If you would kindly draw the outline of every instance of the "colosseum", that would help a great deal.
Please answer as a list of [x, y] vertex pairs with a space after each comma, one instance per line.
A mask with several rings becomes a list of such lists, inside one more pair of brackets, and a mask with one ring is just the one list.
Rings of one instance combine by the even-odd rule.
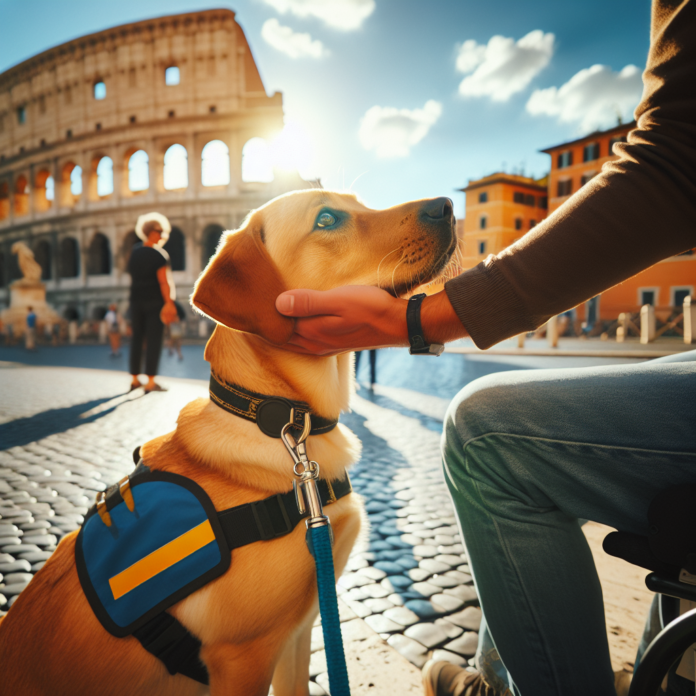
[[283, 128], [282, 94], [267, 95], [247, 41], [231, 10], [213, 10], [174, 15], [123, 25], [76, 39], [43, 52], [0, 74], [0, 305], [9, 305], [9, 283], [22, 276], [11, 244], [24, 240], [40, 263], [49, 301], [66, 320], [99, 319], [112, 301], [125, 311], [130, 280], [125, 268], [135, 240], [134, 225], [138, 215], [154, 210], [164, 213], [173, 225], [167, 246], [179, 298], [188, 297], [194, 281], [214, 251], [223, 230], [236, 227], [250, 210], [283, 192], [312, 185], [293, 173], [276, 173], [264, 157], [268, 141]]

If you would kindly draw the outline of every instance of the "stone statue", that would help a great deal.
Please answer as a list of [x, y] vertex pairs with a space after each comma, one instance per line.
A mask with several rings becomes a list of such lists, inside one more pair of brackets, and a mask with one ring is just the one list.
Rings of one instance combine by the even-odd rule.
[[23, 276], [23, 281], [28, 284], [33, 284], [40, 283], [42, 272], [41, 266], [35, 261], [34, 254], [31, 250], [25, 243], [20, 241], [13, 244], [11, 248], [12, 254], [17, 254], [19, 266]]

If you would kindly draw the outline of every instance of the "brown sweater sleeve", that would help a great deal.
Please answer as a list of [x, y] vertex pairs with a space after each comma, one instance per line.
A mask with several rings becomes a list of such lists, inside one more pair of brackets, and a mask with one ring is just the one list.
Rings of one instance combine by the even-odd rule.
[[604, 165], [602, 172], [532, 231], [506, 249], [450, 281], [444, 286], [453, 308], [478, 347], [485, 349], [504, 339], [534, 329], [557, 314], [575, 306], [661, 260], [696, 246], [696, 0], [654, 0], [652, 10], [651, 45], [644, 77], [643, 98], [636, 111], [637, 128], [628, 135], [628, 142], [615, 147], [621, 157]]

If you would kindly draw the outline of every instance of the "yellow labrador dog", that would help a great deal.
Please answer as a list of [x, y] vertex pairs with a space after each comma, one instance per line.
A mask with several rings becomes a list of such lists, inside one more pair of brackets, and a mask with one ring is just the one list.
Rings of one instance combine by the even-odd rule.
[[[314, 563], [305, 545], [304, 523], [286, 536], [234, 549], [229, 570], [167, 610], [202, 642], [200, 657], [209, 672], [209, 688], [180, 674], [174, 676], [133, 637], [115, 638], [102, 627], [92, 611], [79, 582], [75, 562], [75, 533], [67, 535], [0, 623], [0, 695], [102, 696], [210, 695], [266, 696], [272, 682], [276, 696], [307, 695], [310, 634], [318, 609]], [[308, 189], [282, 196], [251, 213], [241, 228], [225, 234], [216, 253], [197, 282], [191, 303], [218, 324], [206, 347], [205, 357], [220, 380], [258, 393], [307, 402], [316, 415], [332, 420], [348, 407], [353, 384], [351, 354], [320, 358], [288, 352], [281, 348], [293, 332], [293, 321], [275, 311], [275, 298], [287, 288], [304, 287], [322, 290], [347, 284], [381, 285], [398, 296], [442, 272], [456, 245], [451, 202], [447, 199], [417, 201], [380, 211], [368, 209], [353, 195]], [[195, 480], [208, 494], [219, 511], [292, 489], [292, 462], [281, 441], [264, 435], [256, 424], [233, 415], [209, 399], [197, 399], [181, 411], [175, 431], [144, 444], [140, 454], [151, 469], [177, 473]], [[319, 463], [321, 479], [338, 480], [359, 454], [359, 441], [341, 424], [329, 432], [308, 437], [308, 456]], [[342, 572], [360, 528], [361, 508], [357, 496], [349, 494], [324, 508], [335, 533], [334, 557], [337, 576]]]

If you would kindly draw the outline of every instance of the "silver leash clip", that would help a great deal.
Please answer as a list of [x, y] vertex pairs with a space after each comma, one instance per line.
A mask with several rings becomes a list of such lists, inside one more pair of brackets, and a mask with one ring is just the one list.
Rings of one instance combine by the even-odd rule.
[[298, 510], [303, 515], [309, 512], [309, 516], [306, 522], [307, 528], [322, 526], [329, 524], [328, 518], [324, 514], [317, 484], [319, 476], [319, 465], [315, 462], [308, 459], [305, 442], [311, 430], [311, 418], [309, 413], [305, 413], [303, 431], [296, 440], [290, 432], [294, 422], [293, 414], [291, 414], [291, 421], [284, 426], [281, 432], [281, 438], [294, 462], [293, 472], [297, 478], [293, 483]]

